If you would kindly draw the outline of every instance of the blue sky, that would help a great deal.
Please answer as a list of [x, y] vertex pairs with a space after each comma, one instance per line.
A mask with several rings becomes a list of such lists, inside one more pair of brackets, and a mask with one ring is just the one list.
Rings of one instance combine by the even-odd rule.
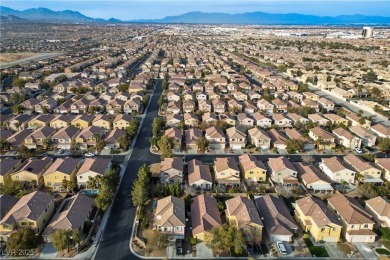
[[2, 0], [1, 5], [20, 10], [31, 8], [44, 7], [57, 11], [66, 9], [78, 11], [90, 17], [107, 19], [112, 17], [124, 20], [143, 19], [152, 19], [161, 18], [171, 15], [177, 15], [193, 11], [213, 12], [236, 13], [250, 12], [259, 11], [271, 13], [296, 13], [329, 16], [334, 16], [344, 14], [358, 14], [371, 15], [390, 16], [390, 0], [384, 1], [351, 0], [337, 1], [321, 1], [313, 0], [301, 1], [269, 0], [252, 0], [234, 1], [212, 0], [200, 0], [196, 1], [186, 0], [172, 0], [168, 1], [160, 0], [122, 0], [110, 1], [78, 0], [62, 1], [14, 0], [12, 1]]

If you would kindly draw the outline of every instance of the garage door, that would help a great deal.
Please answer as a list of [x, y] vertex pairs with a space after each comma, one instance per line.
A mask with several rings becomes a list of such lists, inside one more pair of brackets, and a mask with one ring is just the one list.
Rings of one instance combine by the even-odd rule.
[[272, 242], [283, 241], [289, 241], [291, 240], [291, 236], [285, 235], [273, 235], [271, 236], [271, 240]]
[[336, 237], [328, 236], [324, 236], [322, 240], [326, 242], [338, 242], [338, 238]]

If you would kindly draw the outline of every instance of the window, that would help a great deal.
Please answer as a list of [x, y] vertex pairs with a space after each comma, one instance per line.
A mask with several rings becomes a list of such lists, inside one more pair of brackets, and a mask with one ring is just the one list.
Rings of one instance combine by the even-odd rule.
[[321, 228], [321, 232], [325, 231], [325, 228]]
[[224, 176], [226, 174], [223, 172], [221, 172], [221, 175]]
[[368, 228], [368, 224], [366, 224], [365, 223], [364, 228]]
[[351, 228], [354, 228], [354, 225], [351, 225]]
[[250, 174], [253, 174], [255, 172], [251, 171], [250, 170]]
[[79, 176], [79, 179], [83, 179], [83, 176]]

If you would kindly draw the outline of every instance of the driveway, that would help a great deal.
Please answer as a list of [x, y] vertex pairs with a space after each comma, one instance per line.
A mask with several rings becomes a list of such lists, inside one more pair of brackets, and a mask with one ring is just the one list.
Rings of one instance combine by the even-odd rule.
[[328, 254], [331, 258], [343, 258], [345, 257], [344, 253], [338, 245], [337, 243], [336, 243], [327, 242], [322, 244], [325, 248]]
[[41, 259], [55, 259], [57, 254], [57, 252], [53, 246], [52, 243], [46, 243], [44, 247], [42, 249], [40, 256]]
[[353, 244], [359, 252], [364, 259], [378, 259], [377, 255], [375, 253], [370, 246], [364, 243], [353, 243]]
[[199, 242], [201, 243], [197, 243], [196, 248], [197, 257], [200, 258], [211, 259], [213, 256], [212, 250], [208, 247], [207, 247], [205, 242]]
[[[282, 241], [284, 245], [287, 252], [287, 254], [285, 255], [281, 254], [278, 250], [278, 257], [284, 258], [287, 257], [285, 258], [290, 258], [294, 257], [294, 251], [292, 247], [293, 246], [295, 247], [293, 243], [291, 244], [287, 242], [283, 241]], [[276, 242], [275, 244], [275, 248], [277, 248]]]

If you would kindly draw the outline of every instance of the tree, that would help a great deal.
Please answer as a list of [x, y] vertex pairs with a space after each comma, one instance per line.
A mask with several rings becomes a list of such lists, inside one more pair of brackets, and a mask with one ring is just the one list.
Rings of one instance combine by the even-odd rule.
[[10, 143], [4, 139], [0, 139], [0, 151], [2, 151], [9, 150], [11, 147], [11, 143]]
[[67, 249], [68, 252], [70, 248], [74, 248], [76, 245], [80, 243], [80, 238], [79, 231], [76, 229], [70, 229], [68, 230], [60, 229], [50, 235], [54, 248], [58, 251], [62, 251], [66, 249]]
[[302, 155], [301, 157], [302, 161], [308, 164], [312, 164], [315, 163], [316, 160], [315, 160], [313, 156], [307, 155]]
[[126, 150], [129, 148], [130, 144], [130, 139], [125, 135], [120, 137], [117, 140], [119, 144], [121, 149]]
[[375, 73], [371, 70], [369, 71], [365, 74], [362, 77], [364, 81], [369, 82], [375, 82], [377, 79], [378, 78], [376, 73]]
[[161, 151], [161, 155], [162, 159], [166, 158], [170, 158], [173, 156], [172, 149], [174, 145], [173, 138], [172, 138], [165, 135], [161, 137], [161, 138], [157, 143], [158, 146]]
[[281, 186], [280, 185], [277, 189], [277, 191], [278, 195], [279, 195], [285, 198], [289, 198], [293, 196], [293, 191], [291, 187]]
[[359, 186], [358, 188], [358, 192], [359, 196], [368, 199], [370, 199], [375, 197], [378, 196], [378, 192], [375, 186], [371, 183], [364, 183], [364, 184]]
[[322, 150], [321, 149], [322, 144], [323, 146], [324, 140], [322, 138], [318, 138], [315, 140], [315, 144], [318, 151]]
[[131, 193], [133, 205], [137, 207], [140, 206], [144, 206], [148, 204], [149, 202], [150, 193], [149, 191], [150, 175], [151, 175], [149, 167], [145, 164], [139, 168], [138, 173], [138, 177], [136, 181], [134, 182]]
[[24, 79], [14, 77], [13, 82], [13, 86], [18, 87], [24, 87], [27, 81], [23, 80]]
[[243, 232], [245, 240], [249, 243], [253, 244], [259, 244], [261, 241], [262, 235], [261, 237], [261, 232], [257, 229], [251, 226], [247, 225], [243, 228]]
[[131, 139], [136, 135], [138, 130], [139, 122], [138, 118], [134, 118], [130, 123], [128, 127], [126, 128], [126, 132], [127, 132], [130, 139]]
[[287, 139], [286, 142], [286, 149], [291, 152], [299, 151], [300, 152], [304, 150], [304, 142], [302, 140], [294, 139]]
[[363, 114], [363, 110], [358, 110], [357, 114], [358, 116], [362, 116]]
[[241, 229], [237, 229], [237, 227], [232, 225], [225, 224], [211, 229], [209, 234], [206, 234], [205, 239], [207, 246], [219, 252], [229, 252], [232, 248], [237, 255], [243, 252], [245, 247], [245, 242], [243, 233]]
[[155, 117], [157, 118], [154, 118], [152, 125], [152, 130], [153, 136], [157, 136], [158, 134], [165, 125], [165, 121], [161, 118], [159, 117]]
[[366, 122], [365, 118], [363, 117], [361, 117], [358, 122], [359, 122], [360, 125], [364, 125]]
[[390, 138], [379, 138], [378, 147], [379, 150], [381, 151], [385, 151], [390, 149]]
[[38, 245], [37, 241], [37, 237], [35, 233], [35, 231], [30, 228], [22, 228], [11, 234], [7, 241], [6, 248], [7, 246], [7, 253], [8, 253], [13, 256], [26, 256], [26, 250], [30, 250], [36, 248], [37, 244]]
[[13, 113], [17, 114], [21, 114], [23, 111], [23, 107], [20, 105], [16, 104], [11, 107], [13, 108], [11, 108]]
[[[109, 169], [103, 176], [100, 181], [99, 194], [95, 199], [96, 205], [100, 210], [104, 211], [108, 208], [111, 203], [112, 199], [114, 198], [115, 192], [119, 182], [119, 176], [118, 172], [112, 169]], [[96, 185], [99, 186], [99, 179], [96, 179]]]
[[165, 233], [155, 230], [154, 229], [152, 235], [151, 240], [151, 244], [155, 245], [156, 246], [161, 249], [164, 248], [166, 248], [168, 245], [168, 235]]
[[24, 145], [20, 147], [17, 152], [19, 155], [20, 156], [24, 159], [28, 159], [32, 157], [32, 153], [30, 149]]
[[210, 143], [205, 137], [200, 137], [202, 138], [198, 138], [196, 141], [196, 145], [197, 145], [199, 150], [203, 151], [207, 149], [209, 147]]
[[42, 144], [43, 144], [45, 149], [47, 150], [51, 145], [52, 143], [52, 139], [49, 137], [47, 137], [43, 139]]

